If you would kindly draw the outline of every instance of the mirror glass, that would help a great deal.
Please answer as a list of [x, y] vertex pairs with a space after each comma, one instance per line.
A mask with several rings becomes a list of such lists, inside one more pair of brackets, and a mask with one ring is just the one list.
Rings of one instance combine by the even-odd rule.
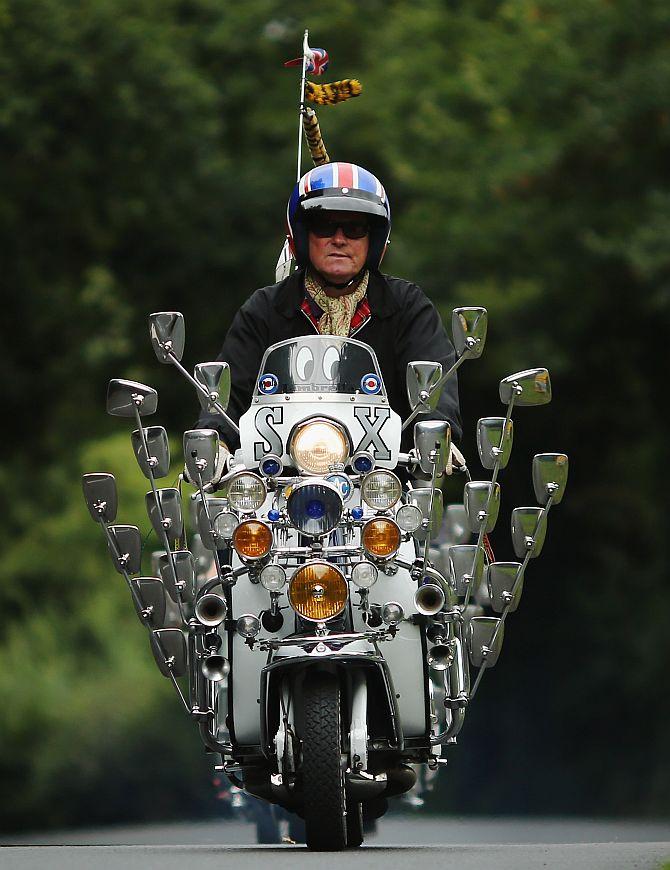
[[197, 429], [185, 431], [183, 438], [183, 448], [185, 462], [191, 482], [197, 484], [199, 474], [203, 485], [211, 482], [215, 473], [219, 442], [219, 437], [217, 431], [212, 429]]
[[187, 652], [185, 639], [181, 630], [177, 628], [165, 628], [152, 631], [150, 636], [151, 646], [156, 663], [163, 675], [169, 678], [171, 673], [176, 677], [181, 677], [186, 673], [187, 665]]
[[493, 469], [500, 449], [500, 468], [504, 470], [510, 458], [513, 440], [513, 422], [510, 418], [507, 422], [505, 417], [487, 417], [478, 419], [477, 430], [477, 446], [481, 463], [484, 468], [488, 470]]
[[509, 613], [516, 611], [521, 598], [523, 587], [524, 577], [518, 584], [512, 601], [511, 595], [521, 564], [517, 562], [494, 562], [489, 564], [487, 571], [487, 582], [491, 606], [495, 612], [501, 613], [509, 603]]
[[110, 473], [89, 473], [82, 476], [82, 485], [84, 497], [91, 516], [95, 521], [114, 522], [117, 514], [118, 502], [117, 488], [114, 476]]
[[426, 361], [412, 361], [407, 364], [406, 379], [407, 392], [410, 406], [413, 410], [419, 405], [426, 409], [434, 409], [438, 403], [441, 390], [439, 389], [428, 395], [431, 387], [438, 382], [442, 374], [442, 365], [436, 362]]
[[183, 536], [183, 522], [180, 492], [175, 488], [157, 489], [155, 498], [153, 491], [147, 492], [145, 498], [147, 513], [154, 529], [162, 542], [164, 533], [171, 546]]
[[[488, 481], [469, 481], [464, 488], [464, 504], [470, 531], [478, 534], [484, 523], [487, 534], [494, 529], [499, 513], [501, 493], [500, 486], [497, 482], [493, 484]], [[487, 509], [488, 500], [488, 516], [479, 516]]]
[[231, 379], [229, 366], [227, 362], [208, 362], [196, 364], [194, 371], [194, 377], [200, 384], [206, 388], [210, 397], [209, 400], [199, 392], [198, 397], [201, 407], [210, 412], [213, 408], [213, 402], [218, 402], [225, 411], [227, 409], [230, 397]]
[[[137, 603], [133, 600], [138, 616], [143, 623], [153, 628], [165, 628], [166, 602], [166, 596], [163, 584], [157, 577], [139, 577], [131, 580], [142, 606], [142, 610], [137, 608]], [[151, 610], [149, 614], [145, 616], [143, 610]]]
[[534, 491], [538, 502], [542, 505], [546, 505], [549, 499], [550, 492], [553, 492], [552, 506], [560, 503], [563, 497], [567, 483], [569, 462], [566, 453], [545, 453], [535, 455], [532, 464], [532, 474]]
[[168, 353], [170, 350], [178, 362], [182, 359], [185, 342], [185, 324], [183, 315], [179, 312], [157, 312], [149, 315], [150, 338], [156, 356], [161, 363], [171, 363]]
[[[431, 486], [412, 489], [408, 494], [408, 499], [411, 504], [415, 504], [421, 511], [425, 520], [429, 517], [430, 506]], [[432, 518], [430, 532], [431, 539], [436, 538], [440, 530], [443, 514], [443, 495], [440, 489], [436, 487], [433, 503]], [[427, 531], [421, 528], [412, 534], [414, 539], [420, 542], [425, 542]]]
[[552, 395], [550, 376], [547, 368], [535, 368], [512, 374], [500, 381], [499, 394], [502, 403], [508, 405], [513, 394], [515, 395], [514, 406], [530, 406], [547, 404], [551, 401]]
[[443, 539], [446, 544], [465, 544], [470, 541], [472, 534], [470, 531], [464, 505], [461, 503], [452, 503], [445, 506], [445, 517], [443, 527]]
[[151, 426], [144, 429], [149, 455], [149, 462], [146, 456], [139, 429], [132, 432], [131, 441], [136, 460], [145, 477], [150, 479], [153, 473], [154, 478], [163, 478], [169, 473], [170, 455], [168, 437], [165, 428], [161, 426]]
[[[504, 634], [504, 623], [499, 629], [493, 649], [490, 644], [501, 619], [494, 617], [472, 617], [469, 622], [467, 630], [467, 642], [471, 664], [475, 667], [492, 667], [497, 663], [502, 646]], [[490, 650], [485, 656], [485, 649]]]
[[547, 527], [547, 513], [540, 507], [519, 507], [512, 510], [511, 525], [512, 540], [515, 553], [518, 559], [523, 559], [530, 550], [531, 559], [540, 555], [545, 540]]
[[441, 476], [444, 472], [448, 461], [451, 439], [451, 429], [447, 421], [429, 420], [416, 423], [414, 429], [414, 442], [421, 470], [425, 473], [432, 474], [434, 466], [430, 458], [431, 452], [436, 451], [435, 462], [437, 466], [437, 475]]
[[486, 341], [488, 318], [487, 309], [480, 307], [461, 307], [453, 310], [452, 315], [452, 332], [456, 353], [460, 358], [467, 349], [469, 358], [478, 358], [482, 355]]
[[157, 391], [149, 386], [136, 382], [123, 379], [111, 379], [108, 385], [106, 408], [108, 414], [120, 417], [135, 417], [135, 408], [138, 409], [140, 416], [147, 416], [156, 412], [158, 401]]
[[[452, 582], [456, 590], [457, 596], [464, 597], [470, 584], [476, 590], [482, 582], [485, 562], [485, 552], [483, 548], [479, 548], [475, 545], [456, 545], [449, 548], [449, 571]], [[474, 578], [471, 583], [466, 582], [466, 576]]]
[[[195, 563], [192, 553], [187, 550], [180, 550], [167, 554], [163, 554], [159, 560], [159, 572], [166, 589], [173, 601], [177, 601], [180, 593], [184, 601], [193, 601], [195, 586]], [[176, 579], [172, 569], [173, 563], [176, 574]]]
[[113, 543], [108, 542], [108, 547], [114, 566], [119, 573], [135, 574], [139, 573], [141, 565], [142, 539], [138, 526], [128, 525], [112, 525], [108, 530]]

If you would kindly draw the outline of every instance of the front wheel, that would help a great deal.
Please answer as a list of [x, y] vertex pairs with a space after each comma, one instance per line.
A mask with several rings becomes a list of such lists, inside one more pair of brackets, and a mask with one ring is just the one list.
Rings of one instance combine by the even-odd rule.
[[303, 692], [304, 704], [304, 728], [302, 752], [302, 771], [306, 841], [308, 848], [320, 851], [339, 851], [346, 847], [345, 785], [342, 761], [341, 740], [340, 686], [335, 675], [317, 672], [306, 676]]

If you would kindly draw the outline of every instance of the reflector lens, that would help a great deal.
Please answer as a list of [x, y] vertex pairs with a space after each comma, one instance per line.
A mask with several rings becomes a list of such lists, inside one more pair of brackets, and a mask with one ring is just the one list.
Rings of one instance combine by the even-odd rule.
[[267, 555], [271, 549], [273, 537], [271, 529], [262, 522], [255, 520], [246, 520], [239, 524], [235, 530], [232, 540], [233, 546], [240, 556], [249, 559], [258, 559]]
[[396, 523], [388, 519], [381, 518], [368, 521], [363, 528], [362, 535], [362, 544], [365, 550], [371, 555], [380, 558], [387, 558], [393, 555], [398, 549], [400, 545], [401, 533]]
[[335, 566], [324, 562], [311, 562], [298, 569], [292, 577], [289, 588], [289, 601], [296, 612], [305, 619], [312, 621], [325, 621], [338, 615], [343, 611], [347, 601], [348, 589], [345, 578]]
[[259, 476], [249, 473], [241, 473], [232, 478], [229, 484], [227, 496], [231, 506], [239, 511], [254, 511], [261, 508], [265, 500], [267, 491], [264, 483]]
[[421, 527], [423, 516], [421, 511], [416, 505], [406, 504], [399, 508], [396, 514], [396, 522], [402, 531], [412, 533]]
[[361, 489], [362, 498], [368, 506], [376, 510], [388, 510], [396, 504], [401, 495], [401, 483], [394, 473], [386, 471], [375, 471], [365, 476], [362, 482]]
[[374, 585], [378, 578], [378, 569], [372, 562], [360, 562], [353, 566], [351, 574], [351, 579], [359, 588], [368, 589]]
[[325, 420], [313, 420], [298, 428], [291, 442], [290, 452], [295, 462], [301, 470], [314, 474], [326, 474], [333, 465], [344, 464], [347, 459], [349, 450], [347, 438], [340, 428], [335, 424]]

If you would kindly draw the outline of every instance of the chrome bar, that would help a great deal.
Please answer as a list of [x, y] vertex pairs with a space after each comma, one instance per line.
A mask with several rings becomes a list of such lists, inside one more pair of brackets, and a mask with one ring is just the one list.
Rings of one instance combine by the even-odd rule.
[[392, 639], [394, 634], [386, 630], [381, 631], [374, 631], [330, 634], [318, 636], [308, 636], [277, 638], [262, 638], [256, 639], [263, 649], [276, 649], [286, 646], [295, 646], [304, 647], [316, 643], [341, 642], [347, 643], [360, 640], [383, 641]]

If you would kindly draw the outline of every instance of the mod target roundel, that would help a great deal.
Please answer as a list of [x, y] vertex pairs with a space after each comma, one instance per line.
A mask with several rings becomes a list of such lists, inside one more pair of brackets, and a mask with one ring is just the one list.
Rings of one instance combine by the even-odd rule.
[[259, 392], [265, 395], [271, 395], [278, 391], [278, 379], [273, 373], [267, 373], [260, 376], [258, 384]]
[[381, 380], [376, 373], [368, 373], [361, 380], [361, 389], [366, 394], [371, 395], [379, 393], [381, 389]]

